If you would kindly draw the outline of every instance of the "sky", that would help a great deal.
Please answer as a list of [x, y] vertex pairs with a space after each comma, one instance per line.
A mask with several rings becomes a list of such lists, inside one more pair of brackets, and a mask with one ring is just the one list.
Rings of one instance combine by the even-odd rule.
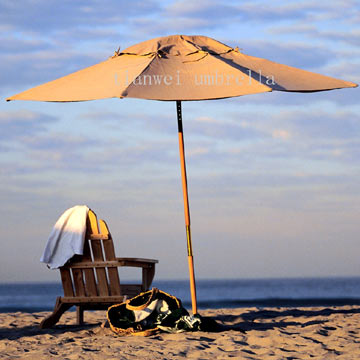
[[[309, 1], [227, 1], [155, 1], [98, 1], [1, 0], [0, 5], [0, 209], [1, 221], [0, 282], [59, 281], [58, 271], [52, 271], [39, 261], [49, 234], [58, 217], [68, 208], [78, 204], [86, 204], [109, 224], [118, 257], [141, 257], [159, 259], [155, 279], [184, 279], [188, 277], [186, 243], [179, 159], [175, 103], [132, 99], [110, 99], [77, 103], [48, 103], [25, 101], [5, 102], [6, 97], [107, 59], [116, 50], [151, 38], [176, 34], [209, 36], [248, 54], [360, 84], [360, 4], [357, 0]], [[196, 278], [238, 278], [359, 276], [360, 162], [360, 88], [307, 94], [274, 92], [221, 100], [182, 103]], [[124, 278], [138, 277], [138, 269], [120, 271]]]

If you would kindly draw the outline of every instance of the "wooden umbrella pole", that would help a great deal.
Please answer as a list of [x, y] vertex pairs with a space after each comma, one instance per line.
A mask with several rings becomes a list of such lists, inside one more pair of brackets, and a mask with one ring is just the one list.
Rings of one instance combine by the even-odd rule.
[[181, 101], [176, 101], [177, 111], [178, 131], [179, 143], [180, 161], [181, 167], [182, 183], [184, 203], [184, 210], [186, 231], [187, 243], [188, 259], [190, 282], [190, 286], [192, 305], [192, 311], [194, 315], [197, 314], [197, 308], [196, 289], [193, 256], [192, 244], [191, 240], [190, 217], [187, 182], [186, 166], [185, 159], [184, 144], [183, 131], [182, 120]]

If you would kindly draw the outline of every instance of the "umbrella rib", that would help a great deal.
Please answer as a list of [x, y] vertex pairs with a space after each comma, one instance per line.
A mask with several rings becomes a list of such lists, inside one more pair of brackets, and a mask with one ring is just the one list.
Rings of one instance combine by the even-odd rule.
[[189, 56], [191, 55], [203, 53], [205, 55], [200, 58], [193, 60], [182, 61], [184, 62], [182, 63], [196, 62], [201, 60], [205, 58], [206, 56], [211, 55], [220, 56], [226, 54], [227, 54], [233, 51], [236, 52], [240, 52], [238, 47], [234, 48], [231, 48], [226, 51], [219, 53], [209, 50], [200, 50], [200, 49], [190, 53], [189, 53], [184, 56]]

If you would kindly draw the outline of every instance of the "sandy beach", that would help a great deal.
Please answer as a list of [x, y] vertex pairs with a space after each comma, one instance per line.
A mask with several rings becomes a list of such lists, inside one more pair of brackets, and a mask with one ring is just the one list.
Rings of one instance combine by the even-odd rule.
[[112, 333], [110, 329], [101, 327], [105, 319], [105, 312], [85, 312], [87, 324], [83, 326], [74, 326], [75, 312], [66, 312], [57, 326], [52, 329], [39, 329], [38, 324], [47, 313], [0, 313], [1, 322], [0, 333], [0, 359], [50, 359], [55, 358], [64, 360], [87, 359], [174, 359], [182, 358], [199, 359], [226, 359], [230, 358], [243, 359], [355, 359], [360, 359], [360, 306], [344, 306], [343, 307], [283, 308], [249, 308], [206, 310], [199, 312], [204, 316], [212, 316], [221, 326], [217, 333], [202, 332], [173, 334], [160, 333], [149, 337], [130, 336], [122, 337]]

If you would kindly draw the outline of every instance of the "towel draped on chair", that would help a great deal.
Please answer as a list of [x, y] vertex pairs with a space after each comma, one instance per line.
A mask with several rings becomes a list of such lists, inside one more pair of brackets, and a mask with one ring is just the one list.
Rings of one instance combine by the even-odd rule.
[[56, 222], [49, 236], [47, 243], [40, 261], [48, 264], [48, 268], [55, 269], [61, 267], [71, 258], [75, 255], [83, 255], [84, 242], [86, 230], [86, 221], [89, 208], [85, 205], [77, 205], [65, 211]]

